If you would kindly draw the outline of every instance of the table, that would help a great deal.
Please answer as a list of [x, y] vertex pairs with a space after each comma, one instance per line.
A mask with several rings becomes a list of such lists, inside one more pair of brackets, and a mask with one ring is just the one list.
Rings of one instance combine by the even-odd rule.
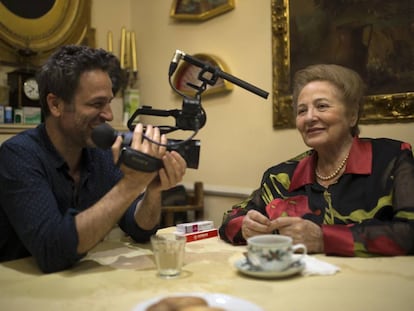
[[[280, 310], [396, 310], [414, 310], [414, 256], [397, 257], [349, 258], [314, 255], [319, 259], [339, 266], [341, 271], [334, 275], [298, 276], [274, 280], [250, 278], [239, 273], [234, 267], [234, 262], [242, 257], [246, 247], [229, 245], [216, 237], [187, 243], [184, 270], [182, 276], [174, 279], [160, 279], [156, 274], [150, 244], [135, 244], [125, 237], [108, 239], [99, 244], [91, 253], [72, 269], [52, 274], [42, 274], [31, 257], [0, 264], [0, 310], [60, 310], [133, 310], [136, 305], [153, 297], [181, 293], [197, 292], [208, 293], [220, 293], [238, 297], [255, 303], [267, 311]], [[173, 231], [174, 227], [160, 230]]]

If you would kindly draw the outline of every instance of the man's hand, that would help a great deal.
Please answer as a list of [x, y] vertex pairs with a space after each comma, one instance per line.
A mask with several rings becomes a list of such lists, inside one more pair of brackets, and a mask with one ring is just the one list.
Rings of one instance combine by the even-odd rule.
[[[143, 139], [143, 124], [137, 124], [134, 130], [131, 145], [131, 149], [139, 151], [153, 157], [161, 159], [166, 155], [166, 147], [167, 139], [165, 135], [161, 135], [159, 129], [150, 125], [148, 125], [145, 132], [145, 136], [157, 143], [154, 143], [147, 139]], [[146, 188], [154, 179], [158, 175], [158, 171], [148, 173], [137, 170], [135, 170], [124, 165], [121, 165], [121, 169], [124, 174], [124, 178], [128, 180], [131, 186], [137, 186], [140, 188]], [[122, 138], [118, 136], [112, 147], [112, 152], [114, 157], [114, 161], [117, 162], [119, 157], [122, 144]]]
[[[161, 192], [170, 188], [181, 182], [186, 170], [187, 166], [185, 161], [179, 153], [175, 151], [170, 152], [166, 150], [167, 139], [165, 135], [160, 134], [159, 128], [149, 125], [146, 127], [145, 136], [151, 140], [143, 139], [143, 124], [137, 124], [134, 131], [132, 142], [130, 147], [133, 149], [157, 158], [161, 159], [163, 163], [163, 167], [159, 170], [154, 172], [148, 173], [132, 169], [122, 165], [121, 168], [128, 185], [133, 189], [146, 189], [144, 199], [138, 203], [135, 213], [135, 218], [138, 225], [144, 229], [151, 229], [158, 223], [161, 212]], [[120, 150], [122, 143], [122, 138], [119, 136], [112, 147], [114, 159], [118, 159]]]
[[178, 152], [174, 151], [170, 152], [167, 151], [162, 158], [163, 164], [163, 168], [159, 170], [159, 178], [155, 178], [148, 186], [147, 191], [159, 191], [166, 190], [176, 185], [181, 182], [186, 171], [187, 166], [186, 162], [182, 156]]

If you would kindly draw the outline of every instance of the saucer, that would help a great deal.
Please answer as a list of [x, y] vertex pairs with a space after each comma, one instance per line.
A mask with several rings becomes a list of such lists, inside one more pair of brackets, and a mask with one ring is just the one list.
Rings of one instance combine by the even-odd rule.
[[305, 267], [305, 263], [301, 260], [294, 261], [289, 267], [284, 270], [280, 271], [265, 271], [251, 265], [245, 258], [241, 258], [234, 264], [237, 269], [242, 273], [249, 276], [260, 278], [274, 279], [279, 278], [285, 278], [302, 272]]

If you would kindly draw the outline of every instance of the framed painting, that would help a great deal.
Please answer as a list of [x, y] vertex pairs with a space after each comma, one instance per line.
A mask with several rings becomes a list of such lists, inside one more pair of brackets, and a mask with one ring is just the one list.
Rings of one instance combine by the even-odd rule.
[[292, 107], [291, 87], [292, 77], [297, 70], [312, 64], [321, 63], [332, 63], [346, 66], [355, 70], [361, 75], [367, 86], [367, 93], [364, 111], [360, 123], [373, 123], [414, 122], [414, 4], [412, 0], [367, 0], [363, 1], [345, 0], [272, 0], [271, 12], [272, 26], [273, 96], [273, 128], [294, 128], [294, 119]]
[[174, 0], [171, 7], [170, 16], [175, 19], [181, 20], [194, 21], [203, 21], [214, 17], [224, 13], [231, 10], [235, 8], [235, 0]]

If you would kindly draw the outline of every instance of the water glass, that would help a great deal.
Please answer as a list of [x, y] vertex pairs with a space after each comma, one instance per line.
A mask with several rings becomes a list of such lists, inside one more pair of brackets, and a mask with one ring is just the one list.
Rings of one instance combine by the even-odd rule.
[[184, 236], [177, 235], [173, 233], [157, 233], [151, 237], [151, 241], [154, 257], [158, 272], [159, 277], [167, 278], [176, 277], [180, 275], [182, 269], [184, 258], [186, 239]]

